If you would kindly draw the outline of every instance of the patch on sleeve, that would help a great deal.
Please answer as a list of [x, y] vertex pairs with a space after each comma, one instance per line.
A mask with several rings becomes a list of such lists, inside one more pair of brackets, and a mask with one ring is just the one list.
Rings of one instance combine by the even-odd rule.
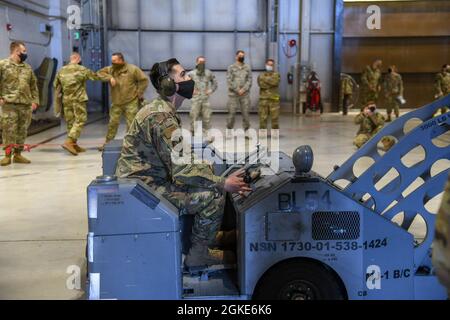
[[172, 136], [173, 136], [173, 132], [175, 132], [178, 128], [178, 126], [174, 124], [172, 124], [164, 129], [163, 133], [166, 139], [171, 140]]

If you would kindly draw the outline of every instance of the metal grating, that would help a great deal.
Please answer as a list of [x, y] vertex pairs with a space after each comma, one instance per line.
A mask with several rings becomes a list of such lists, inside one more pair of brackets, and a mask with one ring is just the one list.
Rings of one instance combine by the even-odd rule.
[[358, 212], [349, 212], [346, 211], [342, 212], [315, 212], [312, 216], [312, 238], [315, 240], [357, 240], [360, 236], [360, 216]]

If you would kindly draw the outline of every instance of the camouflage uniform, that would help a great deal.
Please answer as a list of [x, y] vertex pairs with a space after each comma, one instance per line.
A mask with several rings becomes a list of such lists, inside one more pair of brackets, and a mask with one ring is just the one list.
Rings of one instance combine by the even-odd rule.
[[355, 124], [360, 125], [360, 128], [354, 141], [354, 145], [358, 148], [360, 148], [367, 142], [383, 128], [385, 121], [384, 117], [380, 113], [376, 113], [371, 116], [366, 116], [362, 113], [358, 114], [354, 120]]
[[386, 101], [387, 113], [390, 119], [393, 109], [397, 119], [399, 116], [399, 110], [400, 106], [397, 98], [400, 96], [403, 96], [403, 83], [401, 75], [393, 72], [386, 75], [384, 82], [384, 89], [386, 97]]
[[443, 198], [441, 207], [437, 215], [435, 238], [433, 245], [433, 253], [432, 257], [434, 266], [436, 269], [436, 273], [440, 281], [447, 289], [450, 297], [450, 225], [450, 176], [449, 178]]
[[86, 80], [101, 80], [94, 72], [80, 65], [72, 63], [62, 68], [58, 73], [53, 84], [55, 91], [61, 91], [64, 116], [67, 125], [68, 137], [76, 141], [79, 139], [82, 130], [87, 120], [87, 109], [86, 107], [88, 99], [86, 88]]
[[125, 115], [128, 130], [140, 107], [139, 98], [143, 97], [144, 93], [148, 86], [149, 80], [142, 70], [136, 66], [131, 64], [125, 63], [122, 67], [118, 68], [111, 66], [102, 69], [96, 74], [104, 81], [108, 81], [112, 78], [115, 78], [117, 82], [116, 86], [111, 88], [112, 105], [110, 111], [110, 119], [106, 141], [108, 142], [114, 139], [117, 133], [120, 122], [121, 114]]
[[[436, 91], [435, 97], [440, 98], [449, 94], [450, 94], [450, 72], [441, 72], [436, 75], [435, 87], [435, 91]], [[448, 110], [448, 108], [442, 108], [441, 110], [442, 114], [446, 113]]]
[[258, 78], [258, 84], [260, 88], [259, 111], [260, 129], [267, 129], [267, 121], [270, 113], [271, 118], [272, 129], [279, 129], [280, 100], [279, 88], [280, 80], [280, 74], [276, 72], [263, 72]]
[[362, 86], [361, 87], [361, 97], [360, 101], [362, 106], [366, 105], [370, 101], [376, 102], [378, 99], [379, 90], [379, 86], [381, 82], [381, 72], [378, 68], [374, 70], [371, 66], [367, 66], [364, 71], [361, 77]]
[[12, 145], [19, 145], [15, 148], [15, 152], [21, 152], [27, 136], [27, 131], [31, 122], [32, 112], [32, 103], [39, 104], [39, 94], [37, 85], [37, 81], [31, 66], [25, 63], [17, 63], [8, 58], [0, 61], [0, 97], [5, 100], [2, 110], [3, 145], [7, 148]]
[[[236, 111], [239, 106], [242, 112], [244, 129], [247, 130], [250, 128], [249, 111], [251, 103], [250, 98], [250, 91], [252, 84], [252, 72], [250, 66], [247, 64], [241, 64], [237, 62], [236, 63], [228, 67], [227, 75], [228, 93], [229, 98], [228, 103], [228, 107], [229, 115], [227, 121], [227, 129], [234, 129]], [[242, 88], [245, 92], [244, 96], [239, 96], [238, 92]]]
[[120, 177], [129, 177], [141, 179], [158, 193], [162, 195], [178, 208], [180, 209], [180, 214], [195, 214], [195, 220], [193, 230], [193, 241], [211, 244], [221, 224], [224, 207], [224, 178], [215, 176], [209, 164], [180, 164], [173, 162], [172, 157], [173, 149], [178, 149], [182, 139], [172, 139], [173, 132], [181, 128], [181, 122], [173, 105], [159, 97], [141, 109], [138, 113], [124, 139], [123, 147], [117, 168], [116, 175]]
[[199, 72], [201, 71], [195, 70], [189, 72], [189, 76], [195, 81], [195, 88], [194, 95], [192, 99], [192, 105], [190, 114], [191, 122], [191, 132], [194, 133], [195, 127], [195, 123], [201, 119], [203, 120], [203, 130], [208, 131], [211, 127], [210, 123], [212, 114], [211, 107], [209, 101], [209, 96], [217, 90], [218, 84], [216, 79], [214, 75], [210, 70], [206, 69], [203, 74]]
[[450, 72], [441, 72], [436, 75], [436, 80], [435, 84], [436, 96], [438, 97], [442, 97], [447, 95], [450, 94]]
[[351, 98], [353, 94], [354, 84], [350, 75], [344, 75], [341, 79], [340, 97], [340, 101], [341, 109], [343, 110], [343, 114], [346, 115], [348, 112], [348, 105]]

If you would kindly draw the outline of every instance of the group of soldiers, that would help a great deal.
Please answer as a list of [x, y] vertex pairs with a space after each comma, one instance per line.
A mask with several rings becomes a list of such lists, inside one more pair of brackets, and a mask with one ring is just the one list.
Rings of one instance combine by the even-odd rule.
[[[112, 65], [102, 69], [95, 73], [81, 65], [81, 56], [75, 52], [70, 56], [70, 63], [62, 68], [58, 73], [54, 82], [55, 96], [55, 109], [58, 116], [62, 110], [67, 124], [68, 137], [62, 147], [75, 156], [86, 150], [76, 143], [87, 120], [86, 104], [88, 100], [86, 92], [86, 80], [110, 82], [112, 103], [107, 135], [104, 144], [99, 147], [99, 152], [103, 150], [105, 145], [114, 139], [117, 133], [122, 115], [125, 116], [127, 131], [140, 108], [145, 105], [144, 94], [149, 84], [149, 79], [139, 67], [126, 62], [122, 53], [114, 53], [111, 59]], [[208, 142], [212, 142], [214, 138], [210, 135], [212, 110], [209, 100], [211, 95], [217, 90], [218, 84], [213, 72], [206, 68], [206, 57], [200, 55], [196, 60], [196, 68], [187, 74], [194, 81], [195, 85], [190, 113], [192, 134], [194, 134], [196, 124], [202, 122], [202, 135], [207, 138]], [[250, 101], [250, 91], [252, 84], [252, 74], [251, 67], [245, 63], [245, 52], [240, 50], [236, 54], [236, 62], [228, 68], [227, 77], [229, 99], [228, 104], [229, 115], [227, 122], [227, 129], [233, 129], [237, 108], [241, 110], [243, 117], [243, 125], [246, 132], [250, 127], [249, 115]], [[273, 59], [267, 59], [266, 71], [259, 76], [258, 83], [261, 87], [259, 112], [261, 128], [266, 128], [269, 115], [271, 116], [273, 129], [279, 129], [278, 120], [279, 116], [280, 100], [279, 90], [280, 76], [274, 69], [274, 63]]]
[[[126, 62], [122, 53], [113, 53], [111, 59], [112, 65], [95, 72], [83, 66], [80, 53], [72, 52], [69, 63], [60, 69], [54, 80], [54, 110], [57, 117], [64, 117], [67, 128], [67, 137], [62, 147], [74, 156], [87, 150], [77, 144], [87, 120], [87, 105], [88, 99], [86, 84], [88, 80], [108, 82], [110, 86], [112, 104], [110, 110], [108, 129], [104, 144], [98, 148], [101, 152], [106, 144], [115, 139], [122, 115], [124, 116], [128, 130], [139, 109], [144, 105], [144, 94], [149, 84], [149, 79], [139, 67]], [[1, 96], [0, 103], [2, 107], [3, 141], [7, 155], [1, 160], [1, 166], [9, 166], [12, 162], [27, 164], [32, 163], [22, 155], [33, 111], [38, 108], [39, 96], [36, 78], [30, 65], [26, 64], [27, 48], [23, 42], [13, 41], [10, 47], [11, 57], [0, 61]], [[243, 126], [248, 138], [250, 99], [250, 92], [252, 85], [252, 71], [250, 65], [245, 63], [245, 51], [239, 50], [236, 54], [236, 61], [227, 69], [228, 102], [227, 137], [233, 136], [230, 130], [234, 128], [236, 111], [240, 108], [243, 118]], [[206, 58], [201, 56], [196, 59], [196, 68], [188, 73], [195, 84], [190, 115], [191, 119], [191, 130], [194, 135], [196, 122], [202, 121], [203, 134], [212, 142], [210, 134], [212, 109], [209, 101], [210, 97], [219, 87], [213, 72], [206, 68]], [[268, 59], [266, 63], [266, 70], [257, 78], [260, 91], [259, 112], [261, 129], [266, 129], [270, 117], [272, 129], [279, 129], [280, 96], [279, 92], [280, 74], [274, 71], [274, 60]]]
[[[367, 106], [370, 101], [376, 103], [379, 98], [381, 92], [384, 92], [387, 115], [386, 122], [392, 122], [392, 113], [393, 111], [397, 119], [400, 114], [400, 104], [402, 103], [404, 91], [402, 76], [399, 74], [395, 65], [390, 66], [386, 75], [382, 78], [382, 61], [378, 59], [370, 65], [365, 67], [361, 76], [361, 80], [360, 97], [359, 102], [362, 109]], [[347, 115], [349, 106], [355, 87], [356, 83], [350, 75], [344, 75], [341, 79], [341, 103], [344, 115]]]
[[[354, 141], [354, 145], [358, 148], [362, 147], [367, 141], [381, 130], [386, 122], [392, 122], [392, 112], [394, 112], [397, 119], [400, 114], [400, 104], [404, 102], [404, 88], [402, 78], [395, 65], [390, 66], [386, 75], [383, 80], [381, 69], [382, 65], [382, 61], [378, 59], [370, 66], [366, 66], [361, 77], [361, 91], [360, 95], [361, 111], [355, 118], [355, 122], [360, 128]], [[435, 88], [436, 93], [434, 98], [438, 99], [450, 93], [450, 65], [446, 64], [442, 68], [441, 72], [436, 75]], [[345, 115], [347, 114], [349, 102], [353, 93], [355, 82], [350, 76], [346, 75], [341, 79], [341, 101]], [[387, 117], [384, 117], [378, 110], [376, 103], [382, 90], [384, 93], [387, 112]], [[385, 149], [388, 150], [395, 142], [391, 137], [385, 137], [382, 141]], [[440, 111], [445, 114], [446, 109]]]
[[[243, 127], [248, 139], [248, 131], [250, 127], [249, 112], [251, 104], [250, 95], [253, 80], [251, 66], [245, 63], [245, 52], [241, 50], [236, 51], [235, 63], [229, 66], [227, 70], [228, 100], [227, 137], [232, 137], [232, 130], [235, 124], [235, 118], [237, 110], [240, 109], [243, 119]], [[196, 59], [197, 67], [188, 74], [195, 82], [195, 87], [190, 114], [191, 122], [191, 130], [194, 135], [196, 122], [202, 122], [203, 133], [207, 138], [210, 143], [213, 139], [208, 132], [211, 127], [211, 119], [212, 111], [209, 101], [209, 97], [217, 90], [218, 86], [216, 79], [213, 73], [206, 68], [206, 59], [203, 55]], [[279, 129], [280, 97], [279, 90], [279, 86], [281, 78], [279, 73], [274, 71], [275, 63], [273, 59], [266, 59], [265, 71], [258, 78], [258, 84], [260, 88], [259, 109], [260, 129], [267, 129], [268, 121], [270, 117], [272, 129]]]
[[114, 139], [117, 133], [122, 115], [126, 118], [127, 130], [139, 110], [139, 109], [149, 82], [148, 78], [141, 69], [134, 65], [126, 62], [122, 53], [113, 53], [111, 60], [113, 65], [104, 68], [95, 73], [89, 69], [81, 65], [81, 55], [75, 52], [71, 54], [70, 63], [62, 68], [58, 73], [54, 81], [55, 97], [55, 113], [59, 116], [62, 110], [66, 121], [68, 136], [62, 147], [75, 156], [86, 150], [78, 145], [77, 141], [87, 120], [87, 105], [88, 97], [86, 91], [86, 84], [87, 80], [110, 82], [112, 104], [110, 110], [110, 117], [105, 144], [98, 149], [102, 151], [105, 145]]

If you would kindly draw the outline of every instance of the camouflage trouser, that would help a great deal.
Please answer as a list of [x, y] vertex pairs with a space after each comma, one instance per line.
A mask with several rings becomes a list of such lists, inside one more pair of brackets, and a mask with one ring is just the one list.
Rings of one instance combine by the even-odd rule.
[[31, 105], [13, 104], [5, 104], [2, 108], [2, 132], [3, 144], [5, 149], [12, 145], [18, 145], [20, 146], [14, 149], [17, 151], [23, 151], [25, 141], [31, 121], [32, 115], [32, 110]]
[[183, 188], [172, 185], [167, 185], [156, 188], [156, 192], [160, 193], [176, 207], [180, 210], [180, 214], [188, 214], [195, 215], [194, 219], [194, 223], [192, 231], [192, 240], [204, 242], [210, 245], [214, 243], [216, 235], [220, 228], [222, 223], [224, 211], [225, 199], [224, 195], [214, 191], [200, 188]]
[[[383, 126], [380, 126], [370, 134], [368, 133], [364, 133], [358, 134], [356, 138], [354, 140], [354, 145], [359, 149], [381, 130], [383, 129]], [[390, 136], [385, 136], [378, 142], [382, 142], [384, 150], [385, 151], [387, 152], [389, 150], [395, 145], [396, 141], [394, 137]]]
[[447, 289], [450, 296], [450, 176], [444, 193], [441, 207], [437, 215], [436, 224], [435, 239], [433, 245], [433, 251], [432, 258], [436, 273], [440, 281]]
[[358, 149], [360, 148], [371, 139], [372, 135], [368, 134], [358, 134], [356, 138], [354, 140], [354, 144]]
[[271, 123], [272, 129], [279, 129], [279, 123], [280, 105], [279, 101], [267, 99], [260, 99], [259, 104], [259, 113], [260, 129], [267, 129], [267, 124], [269, 116], [270, 114], [271, 119]]
[[64, 105], [64, 116], [66, 123], [67, 127], [68, 137], [74, 140], [78, 140], [81, 134], [81, 132], [87, 121], [87, 115], [86, 102], [65, 102]]
[[397, 97], [390, 96], [386, 98], [386, 102], [387, 114], [390, 115], [391, 115], [393, 110], [397, 118], [398, 116], [399, 118], [399, 110], [400, 108], [399, 103], [396, 98]]
[[344, 115], [348, 114], [348, 109], [350, 102], [352, 98], [352, 95], [346, 94], [340, 98], [340, 110], [342, 110]]
[[250, 128], [249, 111], [251, 103], [249, 94], [243, 96], [229, 96], [228, 105], [227, 103], [229, 113], [227, 121], [227, 129], [234, 129], [236, 111], [238, 107], [240, 107], [243, 119], [243, 126], [246, 131]]
[[131, 124], [139, 110], [140, 104], [138, 99], [137, 99], [125, 105], [118, 105], [112, 104], [110, 111], [110, 118], [106, 140], [107, 142], [114, 140], [117, 133], [119, 127], [122, 114], [125, 115], [127, 127], [127, 132]]
[[207, 98], [205, 99], [192, 99], [192, 105], [190, 114], [191, 122], [191, 132], [194, 133], [195, 127], [196, 122], [202, 120], [202, 125], [203, 131], [207, 131], [211, 128], [211, 124], [210, 126], [212, 112], [210, 104]]

